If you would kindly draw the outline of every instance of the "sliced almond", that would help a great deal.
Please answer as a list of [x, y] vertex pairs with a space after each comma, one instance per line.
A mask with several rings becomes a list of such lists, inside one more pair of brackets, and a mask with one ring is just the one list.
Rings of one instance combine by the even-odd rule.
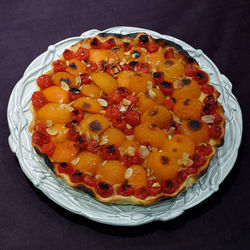
[[100, 105], [104, 107], [107, 107], [108, 106], [108, 102], [105, 100], [101, 98], [98, 98], [97, 100]]
[[128, 179], [132, 176], [133, 172], [133, 169], [132, 168], [128, 168], [127, 170], [126, 168], [125, 174], [125, 178]]
[[129, 146], [127, 149], [127, 151], [128, 155], [133, 156], [135, 155], [135, 148], [133, 146]]
[[78, 76], [75, 78], [77, 86], [80, 86], [81, 84], [81, 78], [82, 77]]
[[108, 137], [107, 136], [103, 136], [101, 139], [100, 145], [104, 145], [108, 143]]
[[102, 162], [102, 166], [104, 166], [107, 162], [107, 160], [105, 160]]
[[147, 176], [147, 177], [151, 176], [152, 171], [153, 170], [149, 168], [146, 170]]
[[92, 92], [89, 96], [92, 98], [95, 98], [95, 96]]
[[153, 85], [152, 81], [147, 81], [147, 85], [149, 86], [153, 86]]
[[160, 184], [158, 182], [154, 182], [156, 183], [153, 183], [152, 187], [154, 188], [155, 187], [160, 187]]
[[80, 160], [80, 157], [78, 157], [76, 158], [70, 162], [72, 163], [70, 164], [77, 165]]
[[[168, 136], [172, 136], [174, 134], [175, 130], [175, 128], [174, 127], [170, 127], [170, 128], [167, 133]], [[170, 139], [171, 139], [171, 138], [170, 137]]]
[[140, 157], [144, 159], [148, 157], [149, 153], [150, 153], [147, 147], [143, 145], [142, 144], [139, 148], [138, 152], [139, 152]]
[[125, 52], [124, 55], [130, 55], [130, 52]]
[[63, 99], [59, 99], [58, 103], [61, 104], [63, 103]]
[[46, 129], [47, 133], [51, 135], [55, 135], [59, 132], [57, 130], [51, 127], [50, 127]]
[[133, 127], [131, 125], [127, 123], [126, 125], [127, 129], [131, 129]]
[[87, 142], [90, 142], [90, 135], [88, 131], [86, 133], [86, 138]]
[[61, 87], [63, 90], [68, 91], [70, 89], [68, 85], [65, 81], [61, 81]]
[[93, 137], [94, 140], [99, 140], [99, 138], [98, 134], [94, 134]]
[[157, 98], [156, 97], [156, 94], [153, 90], [149, 89], [148, 93], [149, 91], [149, 96], [153, 99]]
[[126, 112], [127, 111], [127, 107], [125, 106], [121, 106], [119, 109], [120, 112]]
[[125, 139], [132, 140], [134, 139], [134, 135], [129, 135], [125, 137], [127, 138]]
[[46, 120], [46, 126], [48, 127], [52, 127], [53, 125], [53, 124], [52, 120]]
[[127, 99], [123, 98], [122, 104], [126, 106], [129, 106], [131, 103], [131, 101]]
[[206, 123], [213, 123], [215, 118], [213, 115], [204, 115], [204, 117], [203, 115], [201, 119]]
[[175, 89], [179, 89], [183, 87], [183, 85], [181, 81], [180, 80], [176, 80], [178, 81], [175, 81], [173, 85]]
[[70, 113], [71, 112], [75, 109], [72, 107], [67, 107], [67, 109]]
[[157, 152], [159, 150], [157, 148], [153, 147], [152, 148], [152, 152]]

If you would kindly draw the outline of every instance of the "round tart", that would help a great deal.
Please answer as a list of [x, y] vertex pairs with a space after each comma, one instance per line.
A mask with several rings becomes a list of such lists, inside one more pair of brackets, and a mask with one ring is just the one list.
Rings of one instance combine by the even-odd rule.
[[170, 41], [162, 39], [155, 39], [144, 33], [137, 33], [126, 35], [102, 33], [96, 36], [82, 40], [64, 51], [61, 57], [52, 63], [51, 70], [37, 78], [38, 90], [33, 93], [31, 110], [34, 117], [29, 127], [32, 135], [32, 143], [38, 154], [45, 158], [47, 164], [58, 177], [62, 178], [72, 187], [85, 192], [94, 198], [103, 202], [127, 204], [152, 204], [168, 197], [174, 197], [191, 185], [206, 171], [219, 146], [223, 143], [225, 122], [224, 111], [218, 100], [219, 94], [210, 83], [209, 76], [181, 46]]

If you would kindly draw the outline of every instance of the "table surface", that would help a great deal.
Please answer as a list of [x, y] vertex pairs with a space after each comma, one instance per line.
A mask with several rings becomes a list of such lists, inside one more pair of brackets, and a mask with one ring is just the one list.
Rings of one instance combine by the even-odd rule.
[[[55, 249], [59, 248], [90, 249], [226, 249], [250, 249], [249, 227], [250, 223], [249, 209], [249, 180], [250, 170], [249, 166], [250, 154], [249, 134], [247, 130], [250, 126], [250, 113], [248, 107], [250, 103], [249, 78], [250, 80], [249, 60], [250, 20], [249, 16], [250, 2], [246, 0], [222, 1], [169, 1], [163, 0], [145, 1], [139, 0], [129, 1], [93, 1], [88, 0], [82, 1], [31, 1], [25, 0], [21, 1], [0, 1], [0, 103], [0, 111], [1, 115], [0, 124], [1, 131], [0, 150], [0, 181], [1, 185], [0, 192], [1, 201], [0, 206], [0, 249]], [[181, 39], [195, 48], [199, 48], [214, 61], [222, 73], [230, 79], [233, 85], [233, 92], [242, 107], [244, 127], [243, 137], [236, 164], [217, 192], [201, 204], [189, 210], [179, 217], [169, 222], [156, 222], [137, 227], [116, 227], [100, 224], [68, 212], [51, 201], [32, 184], [24, 175], [15, 156], [11, 151], [8, 144], [9, 131], [6, 116], [8, 100], [12, 90], [31, 61], [46, 50], [48, 46], [66, 38], [76, 36], [87, 30], [96, 28], [101, 30], [118, 25], [139, 27], [146, 28]]]

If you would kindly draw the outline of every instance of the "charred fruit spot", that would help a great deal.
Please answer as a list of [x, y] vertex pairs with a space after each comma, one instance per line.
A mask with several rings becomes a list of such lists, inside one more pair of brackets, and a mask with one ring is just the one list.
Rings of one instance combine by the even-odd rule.
[[191, 80], [189, 79], [182, 79], [181, 82], [182, 85], [185, 86], [189, 85], [191, 82]]
[[99, 185], [100, 188], [104, 190], [108, 190], [109, 188], [109, 184], [105, 182], [100, 182]]
[[132, 54], [132, 57], [136, 59], [136, 58], [140, 57], [140, 52], [136, 50], [134, 50]]
[[92, 106], [88, 103], [84, 102], [83, 104], [83, 108], [90, 108]]
[[161, 156], [161, 163], [165, 165], [166, 164], [168, 164], [169, 160], [169, 158], [165, 156]]
[[208, 102], [203, 108], [204, 113], [205, 112], [208, 112], [211, 106], [210, 102], [209, 104]]
[[202, 71], [198, 71], [195, 75], [196, 75], [196, 77], [200, 78], [198, 79], [202, 79], [206, 76], [205, 75]]
[[174, 64], [174, 62], [170, 60], [167, 60], [167, 62], [166, 60], [164, 64], [168, 66], [170, 66]]
[[131, 61], [129, 64], [129, 66], [133, 66], [132, 67], [137, 65], [139, 63], [136, 61]]
[[169, 180], [167, 180], [166, 183], [166, 187], [169, 188], [173, 187], [174, 185], [173, 181]]
[[139, 36], [139, 39], [142, 44], [148, 43], [149, 41], [149, 39], [147, 35], [143, 35]]
[[76, 115], [80, 114], [79, 113], [79, 110], [77, 109], [72, 111], [74, 112], [73, 113]]
[[60, 164], [63, 168], [64, 167], [68, 166], [68, 163], [67, 162], [63, 162]]
[[71, 85], [71, 81], [67, 78], [60, 78], [60, 82], [64, 82], [68, 85]]
[[171, 88], [172, 87], [172, 83], [166, 81], [162, 81], [161, 83], [160, 81], [160, 85], [167, 88]]
[[125, 48], [129, 46], [130, 44], [128, 42], [124, 42], [123, 45]]
[[98, 45], [98, 40], [99, 39], [95, 38], [91, 41], [91, 45], [96, 46]]
[[190, 99], [187, 99], [182, 103], [186, 106], [188, 106], [190, 102]]
[[90, 130], [94, 132], [97, 132], [101, 130], [102, 128], [101, 123], [97, 120], [93, 120], [95, 121], [92, 121], [89, 125]]
[[82, 176], [84, 174], [78, 170], [77, 170], [71, 175], [76, 176]]
[[76, 69], [77, 67], [75, 63], [71, 63], [70, 65], [69, 63], [69, 67], [72, 69]]
[[96, 197], [95, 196], [92, 190], [89, 189], [82, 185], [78, 185], [77, 188], [78, 189], [84, 192], [92, 197]]
[[149, 116], [155, 116], [158, 112], [158, 110], [150, 110], [148, 113]]
[[155, 130], [156, 126], [155, 124], [152, 124], [147, 127], [150, 129]]
[[196, 120], [190, 120], [187, 125], [189, 129], [194, 130], [192, 131], [196, 131], [200, 129], [201, 129], [202, 125], [202, 123], [200, 121]]
[[78, 93], [77, 94], [81, 92], [78, 88], [72, 88], [71, 87], [70, 92], [74, 93]]
[[170, 124], [171, 128], [172, 126], [176, 131], [178, 129], [177, 125], [172, 121]]
[[113, 144], [106, 147], [106, 148], [109, 153], [114, 153], [116, 150]]
[[154, 72], [153, 75], [154, 78], [158, 78], [161, 77], [161, 73], [159, 72]]

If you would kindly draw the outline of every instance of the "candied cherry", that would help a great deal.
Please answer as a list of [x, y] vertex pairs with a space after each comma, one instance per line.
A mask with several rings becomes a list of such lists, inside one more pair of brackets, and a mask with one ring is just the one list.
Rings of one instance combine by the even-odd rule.
[[125, 120], [123, 118], [119, 117], [120, 118], [116, 118], [112, 119], [112, 125], [116, 128], [122, 130], [124, 130], [126, 128], [126, 124], [127, 124]]
[[103, 48], [107, 50], [113, 48], [116, 44], [114, 38], [111, 38], [109, 39], [103, 43]]
[[54, 72], [62, 72], [66, 70], [67, 66], [65, 62], [66, 61], [59, 60], [57, 60], [52, 63], [52, 64]]
[[127, 42], [123, 42], [123, 45], [122, 43], [121, 47], [125, 52], [129, 51], [132, 47], [132, 45], [131, 44]]
[[162, 186], [162, 190], [164, 193], [171, 194], [175, 193], [178, 189], [179, 188], [179, 184], [173, 179], [169, 179], [165, 181]]
[[171, 49], [167, 49], [164, 54], [164, 58], [167, 59], [173, 59], [174, 57], [174, 53], [173, 49], [169, 48]]
[[91, 38], [90, 44], [93, 49], [102, 49], [103, 47], [103, 43], [97, 38], [93, 38], [92, 40]]
[[135, 190], [133, 195], [137, 198], [142, 200], [146, 199], [147, 195], [148, 197], [148, 192], [147, 187], [143, 187], [145, 186], [141, 187]]
[[135, 126], [139, 124], [140, 122], [141, 116], [139, 112], [137, 111], [131, 110], [133, 111], [128, 111], [125, 116], [125, 118], [126, 122], [132, 126]]
[[124, 154], [120, 159], [120, 160], [125, 167], [131, 167], [129, 166], [133, 165], [133, 160], [131, 156], [127, 154]]
[[41, 146], [44, 144], [46, 144], [50, 142], [50, 136], [46, 131], [45, 129], [44, 131], [38, 132], [34, 132], [32, 136], [32, 141], [33, 143], [38, 145]]
[[84, 116], [84, 110], [80, 108], [75, 108], [71, 113], [71, 120], [73, 121], [77, 121], [79, 124], [81, 120], [82, 120]]
[[88, 142], [85, 135], [81, 135], [78, 139], [77, 143], [78, 145], [81, 149], [86, 149], [88, 145]]
[[172, 111], [174, 108], [174, 104], [175, 104], [173, 100], [174, 99], [167, 99], [169, 100], [165, 100], [164, 103], [165, 107], [169, 110]]
[[151, 196], [155, 196], [161, 193], [162, 192], [161, 183], [159, 180], [155, 179], [150, 179], [152, 180], [149, 180], [147, 184], [148, 194]]
[[213, 139], [217, 139], [221, 136], [222, 132], [222, 131], [221, 127], [216, 124], [213, 124], [209, 129], [209, 133], [211, 138]]
[[90, 75], [86, 73], [82, 73], [81, 75], [80, 73], [81, 83], [82, 84], [90, 84], [92, 81], [89, 76]]
[[49, 87], [53, 84], [53, 80], [51, 76], [46, 74], [44, 74], [40, 76], [37, 79], [37, 83], [40, 88], [44, 89]]
[[76, 52], [75, 55], [76, 58], [81, 61], [85, 61], [89, 59], [90, 55], [90, 53], [88, 49], [80, 47]]
[[63, 53], [63, 56], [65, 60], [70, 60], [74, 58], [75, 57], [75, 53], [72, 51], [68, 49], [65, 49]]
[[83, 95], [80, 90], [81, 89], [75, 88], [70, 88], [69, 92], [68, 90], [68, 95], [71, 101], [74, 100], [79, 99], [77, 98], [83, 97]]
[[38, 91], [37, 91], [33, 93], [32, 98], [32, 105], [37, 108], [40, 108], [47, 104], [47, 100], [45, 96], [42, 92]]
[[66, 162], [61, 162], [63, 163], [58, 164], [57, 169], [59, 173], [61, 173], [71, 175], [74, 171], [74, 169], [71, 164]]
[[103, 148], [102, 147], [101, 153], [102, 151], [102, 156], [104, 160], [115, 160], [120, 158], [120, 152], [118, 148], [115, 145], [111, 144], [113, 145], [109, 145]]
[[117, 194], [124, 196], [129, 196], [133, 194], [134, 192], [134, 190], [132, 186], [128, 184], [128, 183], [127, 179], [123, 184], [119, 186], [117, 190]]
[[48, 156], [52, 156], [55, 150], [56, 146], [54, 143], [48, 142], [50, 143], [48, 143], [41, 145], [40, 149], [41, 153], [47, 154]]
[[151, 43], [147, 46], [147, 50], [149, 53], [153, 53], [158, 51], [159, 47], [159, 45], [155, 43]]
[[110, 118], [112, 120], [117, 118], [121, 118], [122, 116], [122, 114], [117, 107], [108, 106], [106, 110], [105, 116], [108, 118]]
[[99, 180], [96, 184], [95, 189], [96, 187], [96, 191], [100, 196], [105, 198], [110, 197], [113, 193], [113, 188], [109, 183], [105, 182], [99, 182]]
[[201, 91], [206, 94], [212, 95], [214, 91], [214, 87], [211, 85], [207, 84], [203, 84], [202, 86], [201, 84]]

